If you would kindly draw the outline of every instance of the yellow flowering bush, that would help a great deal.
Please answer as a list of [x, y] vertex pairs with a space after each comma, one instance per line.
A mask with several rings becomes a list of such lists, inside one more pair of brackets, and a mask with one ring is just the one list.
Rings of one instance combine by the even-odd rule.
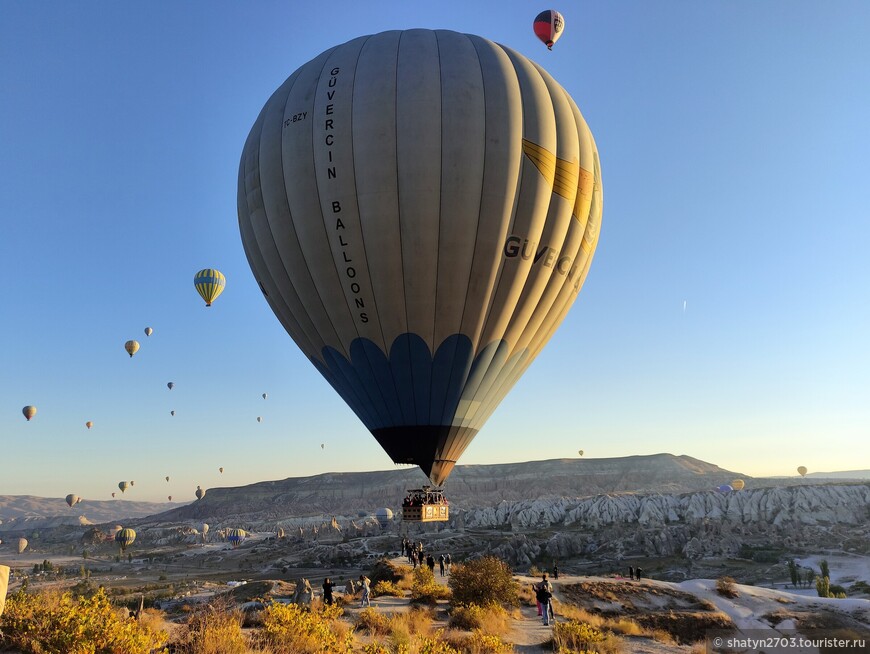
[[351, 653], [353, 645], [353, 634], [351, 630], [341, 628], [337, 623], [338, 619], [342, 614], [342, 610], [336, 606], [326, 606], [320, 611], [311, 611], [294, 604], [273, 604], [265, 609], [262, 614], [263, 625], [260, 631], [261, 638], [267, 646], [272, 647], [279, 651], [286, 651], [301, 654], [338, 654], [343, 652]]
[[148, 654], [167, 644], [167, 633], [155, 629], [148, 623], [141, 623], [128, 617], [128, 612], [111, 604], [102, 588], [89, 597], [75, 597], [70, 593], [61, 593], [53, 591], [31, 594], [19, 591], [9, 597], [0, 624], [3, 644], [20, 650], [25, 654], [131, 654]]

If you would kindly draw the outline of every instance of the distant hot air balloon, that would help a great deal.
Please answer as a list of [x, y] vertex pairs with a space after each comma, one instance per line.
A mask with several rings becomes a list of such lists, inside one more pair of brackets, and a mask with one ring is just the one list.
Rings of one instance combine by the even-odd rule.
[[136, 536], [136, 532], [130, 528], [123, 528], [115, 534], [115, 541], [120, 544], [121, 551], [125, 551], [135, 540]]
[[560, 38], [564, 28], [564, 18], [557, 10], [545, 10], [538, 14], [534, 21], [533, 26], [536, 36], [551, 50], [556, 41]]
[[325, 449], [325, 444], [323, 443], [321, 443], [321, 449]]
[[169, 482], [170, 481], [170, 477], [168, 476], [165, 477], [166, 482]]
[[174, 382], [170, 382], [166, 384], [169, 390], [171, 390], [173, 389], [175, 385]]
[[172, 501], [172, 497], [170, 494], [168, 497], [168, 501], [170, 502]]
[[392, 520], [394, 515], [391, 509], [384, 507], [385, 508], [380, 508], [375, 512], [375, 516], [378, 522], [382, 528], [387, 527]]
[[28, 545], [28, 540], [25, 538], [19, 538], [17, 542], [17, 549], [19, 555], [24, 552]]
[[170, 413], [171, 416], [175, 416], [176, 414], [177, 413], [173, 410], [171, 410]]
[[22, 408], [22, 412], [27, 421], [29, 421], [35, 416], [37, 412], [37, 407], [29, 405]]
[[125, 349], [131, 358], [136, 354], [140, 347], [138, 341], [132, 340], [128, 340], [125, 344]]
[[717, 487], [716, 490], [721, 493], [725, 494], [730, 492], [734, 490], [732, 486], [727, 484], [724, 484]]
[[69, 494], [64, 498], [69, 507], [73, 507], [76, 504], [81, 501], [80, 497], [74, 494]]
[[144, 331], [145, 335], [149, 337], [153, 334], [153, 329], [150, 327], [146, 327]]
[[262, 396], [264, 400], [266, 400], [268, 396], [268, 394], [267, 393], [263, 393]]
[[207, 523], [203, 523], [201, 527], [201, 530], [203, 534], [207, 534], [209, 531], [209, 526]]
[[[341, 44], [299, 68], [267, 102], [249, 135], [241, 157], [237, 198], [240, 231], [248, 261], [270, 307], [297, 345], [367, 427], [395, 463], [419, 465], [435, 485], [443, 483], [466, 447], [563, 321], [585, 281], [598, 239], [602, 208], [602, 184], [597, 150], [591, 133], [573, 100], [549, 74], [520, 54], [474, 35], [417, 29], [385, 32]], [[309, 115], [285, 128], [286, 119]]]
[[130, 485], [127, 481], [126, 481], [122, 481], [118, 483], [118, 487], [121, 491], [123, 494], [126, 490]]
[[227, 540], [231, 543], [233, 548], [237, 548], [246, 538], [248, 534], [242, 529], [235, 528], [233, 529], [229, 529], [227, 533]]
[[258, 416], [257, 418], [257, 422], [260, 423], [262, 422], [262, 417]]
[[805, 477], [808, 471], [808, 469], [804, 466], [800, 466], [797, 468], [797, 472], [802, 476], [800, 477]]
[[738, 491], [743, 490], [745, 486], [745, 482], [741, 479], [737, 479], [733, 481], [732, 481], [730, 485], [732, 486], [733, 490]]
[[206, 491], [199, 486], [198, 485], [195, 495], [198, 500], [200, 500], [205, 496], [206, 492]]
[[224, 468], [222, 467], [221, 468], [220, 466], [219, 471], [221, 474], [224, 472]]
[[85, 424], [87, 429], [91, 429], [92, 428], [94, 423], [91, 421], [87, 421]]
[[116, 494], [117, 493], [113, 492], [111, 494], [112, 498], [115, 498]]
[[279, 539], [284, 539], [286, 534], [285, 533], [285, 529], [284, 531], [283, 527], [279, 527], [276, 532], [276, 537]]
[[130, 487], [133, 487], [135, 485], [135, 481], [131, 480], [129, 483]]
[[578, 450], [578, 452], [579, 456], [583, 456], [584, 454], [584, 450], [580, 449], [582, 450]]
[[224, 275], [218, 270], [209, 268], [198, 271], [194, 278], [194, 283], [197, 291], [205, 301], [207, 308], [223, 292], [226, 282]]

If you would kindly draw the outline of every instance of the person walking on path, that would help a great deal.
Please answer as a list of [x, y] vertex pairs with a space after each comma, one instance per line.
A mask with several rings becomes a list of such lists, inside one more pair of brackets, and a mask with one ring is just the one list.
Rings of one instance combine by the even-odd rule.
[[558, 566], [556, 562], [554, 562], [553, 569], [553, 578], [558, 581], [559, 575], [559, 571]]
[[336, 585], [336, 583], [332, 582], [327, 577], [322, 585], [323, 591], [323, 600], [325, 605], [333, 605], [333, 589]]
[[629, 568], [629, 579], [632, 580], [634, 579], [634, 569], [631, 565]]
[[439, 558], [440, 576], [443, 577], [445, 576], [445, 571], [446, 559], [444, 554], [440, 554]]
[[426, 559], [426, 564], [432, 572], [434, 577], [435, 560], [433, 555], [429, 554]]
[[545, 626], [549, 626], [551, 618], [554, 618], [552, 606], [552, 585], [547, 578], [546, 572], [542, 578], [541, 582], [537, 584], [536, 599], [541, 609], [542, 621]]
[[370, 607], [370, 581], [365, 575], [360, 575], [359, 580], [360, 581], [361, 593], [360, 608], [366, 607]]

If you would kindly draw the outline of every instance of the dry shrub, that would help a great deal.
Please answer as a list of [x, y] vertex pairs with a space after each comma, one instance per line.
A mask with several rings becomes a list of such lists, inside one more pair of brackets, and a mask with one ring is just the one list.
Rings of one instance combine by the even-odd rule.
[[40, 654], [53, 652], [103, 654], [122, 652], [126, 654], [146, 654], [166, 644], [167, 634], [161, 630], [154, 630], [150, 619], [142, 623], [129, 619], [127, 611], [113, 607], [102, 588], [89, 597], [75, 597], [71, 594], [51, 591], [31, 595], [20, 590], [7, 598], [5, 611], [0, 622], [2, 629], [2, 644], [26, 654]]
[[469, 636], [455, 631], [449, 631], [444, 638], [449, 644], [449, 645], [463, 654], [510, 654], [514, 652], [513, 644], [504, 642], [498, 635], [489, 635], [485, 634], [480, 631], [476, 631]]
[[378, 581], [372, 588], [372, 593], [373, 597], [386, 596], [404, 597], [404, 590], [396, 583], [388, 581]]
[[604, 626], [615, 633], [626, 636], [638, 636], [647, 635], [647, 631], [632, 619], [624, 618], [616, 618], [605, 620]]
[[716, 584], [716, 590], [719, 595], [728, 598], [735, 598], [739, 596], [735, 587], [736, 582], [733, 578], [726, 576], [717, 579]]
[[191, 613], [187, 621], [187, 632], [183, 642], [186, 652], [190, 654], [243, 654], [248, 651], [246, 639], [242, 630], [243, 613], [233, 608], [227, 600], [218, 600], [201, 607]]
[[411, 654], [463, 654], [460, 650], [452, 646], [448, 641], [443, 638], [443, 631], [440, 630], [432, 636], [418, 636], [414, 638], [410, 651]]
[[535, 591], [532, 589], [531, 584], [523, 584], [518, 586], [517, 595], [518, 602], [522, 605], [531, 606], [536, 606], [537, 603]]
[[655, 641], [665, 645], [674, 646], [678, 644], [673, 635], [669, 632], [665, 630], [661, 629], [656, 629], [651, 632], [651, 636]]
[[391, 632], [390, 620], [384, 615], [371, 608], [366, 608], [360, 611], [354, 624], [354, 628], [359, 631], [364, 631], [371, 635], [385, 635]]
[[263, 626], [259, 633], [261, 642], [279, 652], [292, 652], [296, 654], [310, 654], [351, 652], [353, 647], [353, 632], [345, 625], [338, 620], [342, 613], [341, 609], [335, 606], [325, 606], [322, 611], [309, 610], [294, 604], [274, 604], [263, 610]]
[[480, 605], [495, 604], [506, 606], [519, 606], [518, 594], [519, 586], [513, 578], [512, 572], [507, 563], [495, 557], [487, 556], [481, 558], [452, 566], [450, 578], [448, 582], [453, 595], [453, 600], [458, 604], [467, 604], [476, 603]]
[[485, 635], [491, 635], [500, 636], [508, 633], [510, 626], [510, 616], [503, 607], [494, 604], [482, 607], [476, 604], [456, 606], [452, 609], [449, 622], [451, 628], [469, 631], [480, 631]]
[[553, 643], [555, 652], [595, 651], [599, 654], [620, 654], [623, 650], [623, 640], [611, 633], [605, 633], [587, 624], [574, 621], [555, 623], [553, 631]]
[[584, 623], [600, 629], [605, 625], [606, 619], [599, 615], [591, 613], [585, 609], [569, 604], [565, 604], [554, 599], [551, 600], [555, 615], [559, 616], [572, 621]]
[[411, 590], [411, 601], [435, 605], [439, 599], [449, 599], [451, 595], [450, 589], [440, 585], [436, 582], [433, 572], [426, 566], [420, 566], [413, 571], [413, 582]]

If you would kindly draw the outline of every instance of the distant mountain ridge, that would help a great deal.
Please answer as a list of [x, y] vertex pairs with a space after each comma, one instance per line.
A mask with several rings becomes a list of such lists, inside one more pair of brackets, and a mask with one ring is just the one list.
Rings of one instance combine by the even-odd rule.
[[828, 472], [817, 472], [809, 473], [805, 476], [817, 479], [861, 479], [863, 480], [870, 479], [870, 469], [865, 469], [863, 470], [840, 471]]
[[126, 518], [138, 518], [165, 511], [168, 506], [178, 506], [162, 502], [143, 502], [120, 500], [84, 500], [73, 508], [68, 507], [64, 498], [48, 498], [26, 495], [0, 495], [0, 531], [15, 529], [13, 522], [43, 518], [57, 518], [65, 524], [79, 524], [81, 516], [85, 518], [85, 523], [98, 523], [120, 520]]
[[[566, 496], [579, 497], [611, 493], [657, 492], [676, 493], [710, 489], [744, 475], [688, 456], [664, 454], [595, 459], [591, 458], [561, 459], [505, 464], [456, 466], [445, 488], [452, 506], [459, 508], [486, 506], [503, 501], [518, 501], [533, 498]], [[159, 520], [221, 519], [241, 515], [250, 520], [276, 519], [289, 516], [330, 515], [355, 516], [385, 506], [397, 511], [408, 489], [419, 487], [426, 480], [416, 468], [404, 468], [391, 471], [336, 473], [264, 482], [233, 488], [210, 488], [202, 500], [160, 515]]]

